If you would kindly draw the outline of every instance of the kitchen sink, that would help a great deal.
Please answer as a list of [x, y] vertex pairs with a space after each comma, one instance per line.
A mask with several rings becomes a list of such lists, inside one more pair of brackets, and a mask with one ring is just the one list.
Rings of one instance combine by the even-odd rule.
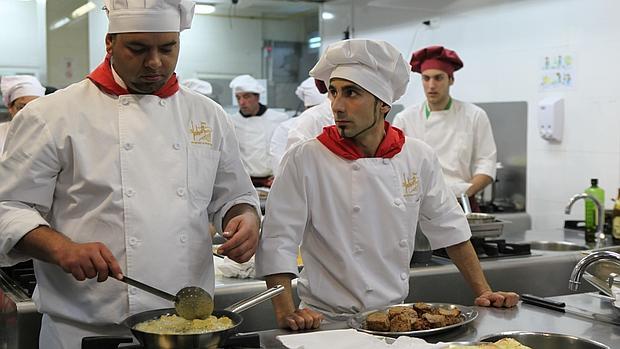
[[532, 250], [557, 251], [580, 251], [590, 249], [586, 246], [564, 241], [531, 241], [527, 243], [529, 243]]
[[495, 342], [503, 338], [512, 338], [524, 345], [533, 348], [558, 349], [564, 349], [568, 348], [575, 349], [609, 349], [609, 346], [587, 339], [568, 335], [551, 333], [514, 331], [515, 332], [507, 332], [486, 336], [480, 339], [481, 341], [488, 342]]

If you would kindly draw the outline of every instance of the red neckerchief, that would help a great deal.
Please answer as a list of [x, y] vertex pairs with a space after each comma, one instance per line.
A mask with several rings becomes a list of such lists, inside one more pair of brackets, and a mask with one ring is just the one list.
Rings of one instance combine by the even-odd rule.
[[[111, 67], [110, 59], [110, 55], [106, 55], [105, 60], [94, 70], [90, 73], [87, 77], [104, 92], [110, 94], [118, 96], [122, 95], [131, 94], [127, 89], [119, 85], [114, 79]], [[164, 86], [163, 86], [157, 91], [152, 94], [162, 98], [166, 98], [175, 94], [179, 89], [178, 81], [175, 74], [173, 74]]]
[[[368, 157], [364, 155], [360, 148], [349, 139], [341, 137], [335, 124], [331, 126], [324, 127], [322, 133], [317, 138], [320, 142], [336, 155], [349, 160], [355, 160]], [[405, 141], [405, 137], [403, 131], [390, 125], [387, 121], [384, 121], [385, 135], [373, 157], [388, 158], [392, 158], [401, 151]]]

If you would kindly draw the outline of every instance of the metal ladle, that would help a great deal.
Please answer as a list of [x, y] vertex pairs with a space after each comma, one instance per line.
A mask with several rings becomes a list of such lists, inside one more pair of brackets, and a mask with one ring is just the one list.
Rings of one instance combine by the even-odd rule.
[[147, 292], [170, 301], [174, 303], [177, 314], [182, 317], [188, 320], [199, 319], [204, 319], [212, 314], [214, 306], [213, 300], [210, 294], [200, 287], [192, 286], [185, 287], [180, 290], [174, 295], [145, 284], [129, 277], [125, 276], [119, 280], [123, 282]]

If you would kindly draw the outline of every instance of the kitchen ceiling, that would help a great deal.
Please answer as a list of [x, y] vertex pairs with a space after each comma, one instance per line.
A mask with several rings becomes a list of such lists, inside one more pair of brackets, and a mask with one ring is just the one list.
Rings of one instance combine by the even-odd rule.
[[307, 1], [283, 0], [240, 0], [236, 1], [230, 0], [200, 0], [196, 3], [212, 5], [215, 7], [215, 11], [210, 15], [222, 16], [245, 17], [287, 18], [289, 17], [303, 15], [310, 13], [317, 13], [320, 3], [325, 2], [321, 0]]

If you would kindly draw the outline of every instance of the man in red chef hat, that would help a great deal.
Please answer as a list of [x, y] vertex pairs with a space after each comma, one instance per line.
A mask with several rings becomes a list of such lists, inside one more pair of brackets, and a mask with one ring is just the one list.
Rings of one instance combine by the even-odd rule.
[[[413, 53], [410, 63], [412, 71], [421, 74], [426, 100], [421, 104], [408, 107], [395, 117], [393, 125], [403, 130], [407, 136], [420, 139], [430, 145], [436, 151], [447, 183], [455, 195], [459, 196], [464, 193], [471, 198], [494, 180], [496, 167], [496, 147], [490, 123], [484, 110], [472, 104], [453, 99], [450, 95], [450, 88], [454, 82], [454, 72], [463, 67], [463, 63], [456, 52], [440, 46], [431, 46]], [[474, 211], [477, 206], [471, 199]]]

